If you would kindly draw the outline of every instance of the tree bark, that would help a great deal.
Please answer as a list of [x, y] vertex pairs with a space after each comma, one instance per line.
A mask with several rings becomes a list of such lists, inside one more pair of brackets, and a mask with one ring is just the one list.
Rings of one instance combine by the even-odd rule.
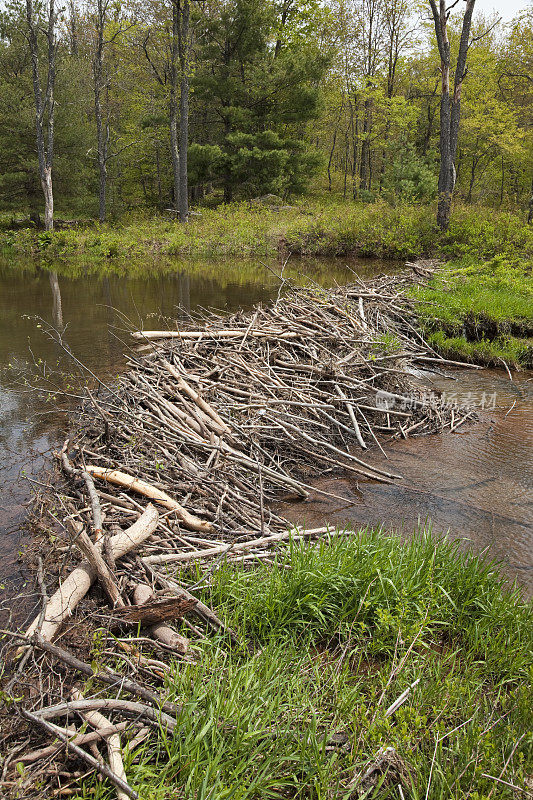
[[106, 218], [107, 158], [108, 160], [109, 126], [105, 126], [103, 121], [101, 95], [103, 87], [104, 32], [107, 9], [107, 2], [98, 0], [97, 5], [96, 34], [97, 38], [95, 52], [93, 60], [93, 81], [96, 127], [97, 127], [97, 154], [99, 178], [99, 221], [103, 223]]
[[360, 190], [364, 191], [370, 189], [370, 139], [372, 107], [372, 102], [370, 98], [367, 98], [364, 103], [363, 132], [361, 147], [360, 176]]
[[173, 178], [173, 207], [177, 214], [179, 214], [180, 202], [180, 163], [179, 144], [178, 121], [178, 69], [179, 47], [180, 23], [180, 15], [179, 0], [173, 0], [172, 5], [172, 30], [171, 49], [170, 72], [170, 102], [169, 106], [170, 122], [170, 133], [171, 155]]
[[[49, 0], [47, 29], [45, 34], [47, 39], [47, 74], [46, 89], [44, 95], [41, 87], [39, 65], [39, 47], [36, 22], [34, 18], [33, 0], [26, 0], [26, 15], [28, 31], [28, 37], [32, 68], [32, 78], [34, 94], [37, 150], [40, 181], [44, 197], [45, 210], [44, 215], [45, 230], [50, 231], [54, 228], [54, 206], [52, 174], [54, 147], [54, 96], [56, 61], [55, 23], [56, 19], [54, 0]], [[47, 130], [45, 135], [45, 116], [48, 112], [47, 125]]]
[[187, 158], [189, 134], [188, 130], [189, 124], [189, 28], [190, 6], [189, 0], [177, 0], [178, 4], [179, 20], [178, 30], [179, 34], [178, 44], [180, 65], [180, 91], [179, 114], [179, 219], [182, 223], [187, 222], [189, 213], [188, 206], [188, 162]]
[[452, 199], [456, 178], [455, 166], [460, 120], [461, 96], [462, 84], [466, 75], [466, 65], [472, 16], [476, 0], [466, 0], [466, 9], [464, 13], [459, 49], [454, 77], [453, 95], [450, 97], [450, 75], [451, 59], [450, 44], [447, 31], [448, 14], [445, 0], [439, 0], [439, 7], [437, 8], [436, 0], [430, 0], [441, 64], [440, 139], [439, 143], [440, 159], [440, 169], [439, 173], [437, 223], [442, 230], [447, 230], [449, 226]]

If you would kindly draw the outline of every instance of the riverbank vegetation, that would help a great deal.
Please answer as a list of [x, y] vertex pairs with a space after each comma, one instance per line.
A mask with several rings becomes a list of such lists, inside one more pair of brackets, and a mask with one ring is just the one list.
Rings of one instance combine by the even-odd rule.
[[[408, 543], [379, 532], [364, 532], [311, 546], [294, 542], [281, 550], [272, 564], [247, 571], [223, 565], [200, 595], [248, 647], [230, 648], [224, 636], [211, 637], [194, 646], [195, 663], [175, 663], [166, 683], [170, 698], [184, 706], [175, 735], [149, 739], [128, 757], [126, 767], [129, 780], [142, 796], [163, 800], [178, 793], [203, 799], [277, 797], [296, 794], [310, 797], [451, 798], [512, 798], [529, 786], [532, 758], [530, 693], [532, 633], [531, 607], [503, 583], [496, 566], [460, 552], [456, 546], [421, 532]], [[104, 784], [90, 783], [79, 797], [108, 797]]]
[[412, 259], [418, 257], [460, 258], [464, 256], [483, 261], [499, 256], [530, 261], [533, 256], [533, 231], [517, 213], [497, 211], [483, 207], [459, 206], [452, 217], [448, 231], [443, 232], [435, 225], [431, 208], [414, 204], [391, 205], [383, 201], [367, 204], [355, 201], [345, 202], [326, 193], [317, 193], [289, 207], [274, 199], [263, 203], [243, 202], [204, 209], [185, 226], [179, 226], [166, 217], [135, 214], [118, 224], [81, 224], [77, 227], [47, 232], [25, 227], [16, 230], [12, 215], [4, 213], [0, 231], [0, 244], [4, 251], [27, 256], [39, 255], [48, 260], [70, 259], [79, 256], [87, 260], [123, 260], [129, 262], [136, 257], [179, 256], [282, 256], [291, 255], [338, 257], [351, 255], [392, 259]]
[[427, 285], [420, 284], [410, 292], [418, 300], [419, 320], [430, 344], [446, 357], [490, 366], [533, 367], [533, 295], [532, 262], [519, 259], [507, 260], [502, 255], [482, 264], [468, 257], [441, 268]]

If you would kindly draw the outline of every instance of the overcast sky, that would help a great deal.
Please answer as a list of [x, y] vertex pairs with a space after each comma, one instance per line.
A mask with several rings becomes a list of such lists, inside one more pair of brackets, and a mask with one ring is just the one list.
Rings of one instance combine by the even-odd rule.
[[489, 14], [493, 11], [497, 11], [498, 15], [502, 17], [505, 22], [513, 18], [520, 11], [531, 5], [531, 3], [528, 4], [527, 0], [476, 0], [475, 6], [476, 10], [482, 11], [485, 14]]

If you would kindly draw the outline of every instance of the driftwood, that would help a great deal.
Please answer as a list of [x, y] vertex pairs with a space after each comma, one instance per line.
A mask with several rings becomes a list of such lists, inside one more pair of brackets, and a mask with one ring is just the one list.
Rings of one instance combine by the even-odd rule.
[[[448, 408], [434, 391], [429, 395], [413, 387], [410, 376], [420, 362], [446, 366], [415, 327], [414, 302], [402, 294], [406, 278], [383, 277], [366, 286], [358, 277], [353, 285], [326, 290], [317, 288], [285, 290], [272, 305], [229, 316], [204, 311], [181, 330], [137, 332], [133, 338], [149, 343], [129, 352], [129, 370], [110, 387], [99, 381], [99, 393], [89, 391], [76, 413], [77, 442], [70, 450], [68, 441], [60, 453], [65, 479], [58, 505], [67, 510], [63, 522], [76, 527], [75, 541], [86, 555], [48, 601], [44, 590], [41, 615], [21, 639], [27, 649], [26, 665], [38, 669], [44, 661], [29, 658], [32, 644], [92, 680], [101, 695], [103, 683], [114, 696], [125, 691], [137, 700], [101, 696], [64, 700], [71, 686], [49, 679], [60, 692], [42, 691], [54, 704], [28, 713], [64, 742], [73, 735], [47, 722], [59, 717], [97, 713], [104, 716], [91, 718], [116, 737], [117, 717], [139, 720], [174, 732], [181, 709], [161, 697], [153, 682], [166, 678], [167, 664], [152, 657], [157, 642], [185, 654], [189, 642], [164, 622], [190, 611], [200, 621], [182, 618], [195, 637], [206, 638], [211, 629], [225, 633], [234, 644], [242, 644], [216, 613], [194, 595], [225, 558], [245, 569], [256, 563], [271, 564], [280, 543], [292, 537], [301, 541], [330, 535], [328, 526], [309, 531], [293, 527], [272, 502], [297, 496], [305, 499], [313, 493], [340, 498], [316, 486], [314, 479], [327, 474], [354, 474], [362, 491], [366, 480], [393, 483], [402, 477], [382, 468], [370, 450], [375, 446], [386, 456], [386, 439], [454, 430], [470, 418], [471, 410]], [[102, 655], [123, 658], [121, 668], [93, 667], [50, 642], [95, 580], [100, 579], [115, 607], [105, 619], [144, 625], [146, 635], [109, 637]], [[189, 589], [183, 588], [192, 564], [208, 566]], [[114, 738], [109, 755], [116, 772], [123, 776], [116, 760], [120, 743]], [[411, 686], [385, 712], [391, 716], [409, 696]], [[96, 739], [75, 738], [72, 747], [94, 746]], [[152, 504], [143, 510], [139, 499], [148, 498], [161, 507], [161, 515]], [[135, 547], [143, 547], [137, 556], [128, 555]], [[165, 591], [163, 601], [153, 587]], [[141, 650], [148, 642], [150, 654]]]
[[[211, 331], [210, 330], [194, 331], [187, 330], [165, 331], [143, 331], [133, 332], [132, 336], [137, 339], [153, 340], [162, 339], [198, 340], [221, 339], [227, 339], [242, 338], [244, 331], [240, 329], [230, 330], [232, 329]], [[300, 334], [284, 330], [275, 331], [275, 329], [267, 332], [263, 331], [250, 331], [248, 335], [253, 337], [270, 338], [280, 338], [286, 340], [297, 338]]]
[[[114, 687], [119, 687], [126, 692], [158, 707], [171, 714], [179, 712], [179, 707], [172, 703], [167, 702], [151, 690], [135, 681], [117, 673], [108, 667], [96, 670], [89, 664], [81, 660], [65, 649], [48, 641], [40, 633], [35, 633], [28, 642], [38, 647], [73, 669], [87, 676], [95, 679]], [[21, 635], [19, 638], [26, 638]]]
[[[259, 548], [292, 538], [296, 540], [318, 536], [330, 532], [331, 528], [327, 526], [322, 528], [312, 529], [298, 533], [290, 530], [257, 539], [253, 539], [245, 542], [235, 544], [231, 546], [231, 552], [233, 553], [245, 551], [254, 548]], [[222, 555], [229, 550], [227, 545], [220, 546], [203, 550], [198, 550], [176, 554], [164, 554], [147, 557], [143, 560], [147, 564], [154, 564], [179, 561], [185, 562]]]
[[[150, 634], [165, 645], [181, 654], [185, 654], [188, 650], [189, 642], [187, 638], [179, 634], [170, 627], [159, 622], [155, 624], [151, 625], [149, 629]], [[134, 600], [136, 604], [142, 605], [151, 601], [154, 596], [151, 588], [146, 584], [138, 584], [135, 588], [133, 595]]]
[[[123, 732], [131, 727], [131, 722], [125, 721], [87, 733], [81, 734], [74, 734], [67, 744], [67, 748], [72, 743], [80, 746], [103, 741], [108, 737], [114, 734]], [[64, 749], [64, 742], [60, 744], [54, 744], [18, 755], [16, 761], [10, 765], [14, 767], [17, 762], [28, 764], [41, 760], [49, 758]]]
[[35, 715], [44, 720], [49, 720], [88, 710], [113, 711], [118, 711], [126, 715], [136, 718], [143, 718], [156, 725], [166, 727], [170, 733], [177, 727], [177, 721], [172, 717], [147, 705], [138, 702], [113, 698], [87, 698], [89, 699], [66, 701], [55, 705], [42, 708], [35, 712]]
[[[106, 739], [106, 743], [108, 755], [109, 768], [123, 783], [127, 785], [127, 778], [122, 758], [120, 736], [118, 732], [112, 734]], [[94, 710], [82, 712], [83, 717], [97, 732], [110, 727], [110, 721], [98, 711]], [[125, 800], [126, 797], [132, 797], [131, 792], [126, 792], [117, 781], [117, 796], [118, 800]], [[83, 699], [82, 693], [75, 688], [71, 693], [73, 700], [78, 700]]]
[[169, 620], [182, 618], [188, 612], [194, 609], [198, 602], [195, 598], [176, 597], [165, 599], [152, 601], [147, 603], [127, 606], [119, 609], [115, 609], [113, 613], [113, 620], [118, 619], [121, 623], [134, 624], [140, 623], [143, 625], [151, 626]]
[[44, 716], [40, 715], [21, 709], [20, 713], [27, 721], [60, 739], [80, 758], [99, 773], [106, 777], [128, 797], [137, 800], [139, 796], [121, 777], [117, 775], [106, 765], [100, 762], [72, 741], [68, 734], [56, 726], [48, 722]]
[[[97, 576], [97, 572], [88, 561], [84, 561], [68, 576], [48, 602], [40, 632], [43, 639], [52, 640], [65, 620], [71, 615], [73, 610], [88, 591]], [[155, 507], [149, 504], [144, 512], [135, 523], [122, 533], [111, 538], [111, 545], [114, 558], [119, 559], [131, 550], [137, 547], [151, 535], [157, 526], [159, 515]], [[29, 637], [37, 630], [38, 617], [29, 627], [26, 634]]]
[[209, 532], [212, 528], [211, 524], [200, 519], [191, 514], [169, 495], [144, 481], [117, 470], [110, 470], [102, 467], [87, 465], [86, 470], [90, 475], [138, 493], [162, 505], [168, 509], [173, 510], [187, 528], [197, 531]]
[[[86, 558], [97, 575], [113, 606], [124, 606], [120, 591], [115, 582], [114, 577], [108, 565], [104, 560], [98, 547], [94, 545], [84, 530], [80, 530], [74, 537], [74, 542]], [[114, 558], [112, 543], [110, 539], [110, 550]]]

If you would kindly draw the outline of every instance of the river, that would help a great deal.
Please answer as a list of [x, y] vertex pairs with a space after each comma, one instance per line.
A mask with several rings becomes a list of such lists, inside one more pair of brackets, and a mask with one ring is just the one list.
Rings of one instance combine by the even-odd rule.
[[[67, 354], [67, 348], [87, 368], [108, 382], [127, 367], [124, 354], [130, 344], [128, 330], [141, 326], [161, 327], [165, 318], [176, 318], [203, 307], [231, 310], [269, 301], [278, 293], [280, 264], [270, 261], [171, 261], [122, 265], [65, 264], [40, 268], [32, 261], [2, 259], [0, 265], [0, 593], [5, 599], [24, 591], [28, 579], [20, 554], [31, 538], [24, 522], [32, 493], [46, 477], [47, 460], [64, 435], [67, 415], [55, 407], [54, 385], [61, 385], [74, 395], [87, 376]], [[514, 374], [512, 382], [504, 371], [460, 371], [447, 379], [426, 372], [412, 378], [422, 385], [460, 394], [469, 403], [486, 406], [477, 423], [467, 425], [456, 432], [392, 443], [385, 448], [394, 472], [399, 471], [405, 478], [398, 486], [358, 483], [346, 478], [323, 478], [320, 483], [347, 501], [323, 501], [317, 493], [306, 504], [286, 506], [284, 514], [295, 521], [315, 524], [325, 520], [344, 525], [384, 525], [385, 529], [412, 530], [414, 524], [431, 520], [434, 530], [458, 537], [500, 559], [507, 574], [521, 583], [528, 595], [533, 592], [531, 553], [533, 523], [531, 446], [533, 437], [533, 379], [531, 373]], [[354, 270], [364, 277], [398, 270], [398, 265], [369, 260], [344, 262], [293, 260], [283, 274], [298, 281], [311, 280], [323, 286], [349, 281]], [[47, 385], [49, 394], [38, 396], [32, 387]], [[384, 460], [378, 450], [369, 456], [377, 461]]]

